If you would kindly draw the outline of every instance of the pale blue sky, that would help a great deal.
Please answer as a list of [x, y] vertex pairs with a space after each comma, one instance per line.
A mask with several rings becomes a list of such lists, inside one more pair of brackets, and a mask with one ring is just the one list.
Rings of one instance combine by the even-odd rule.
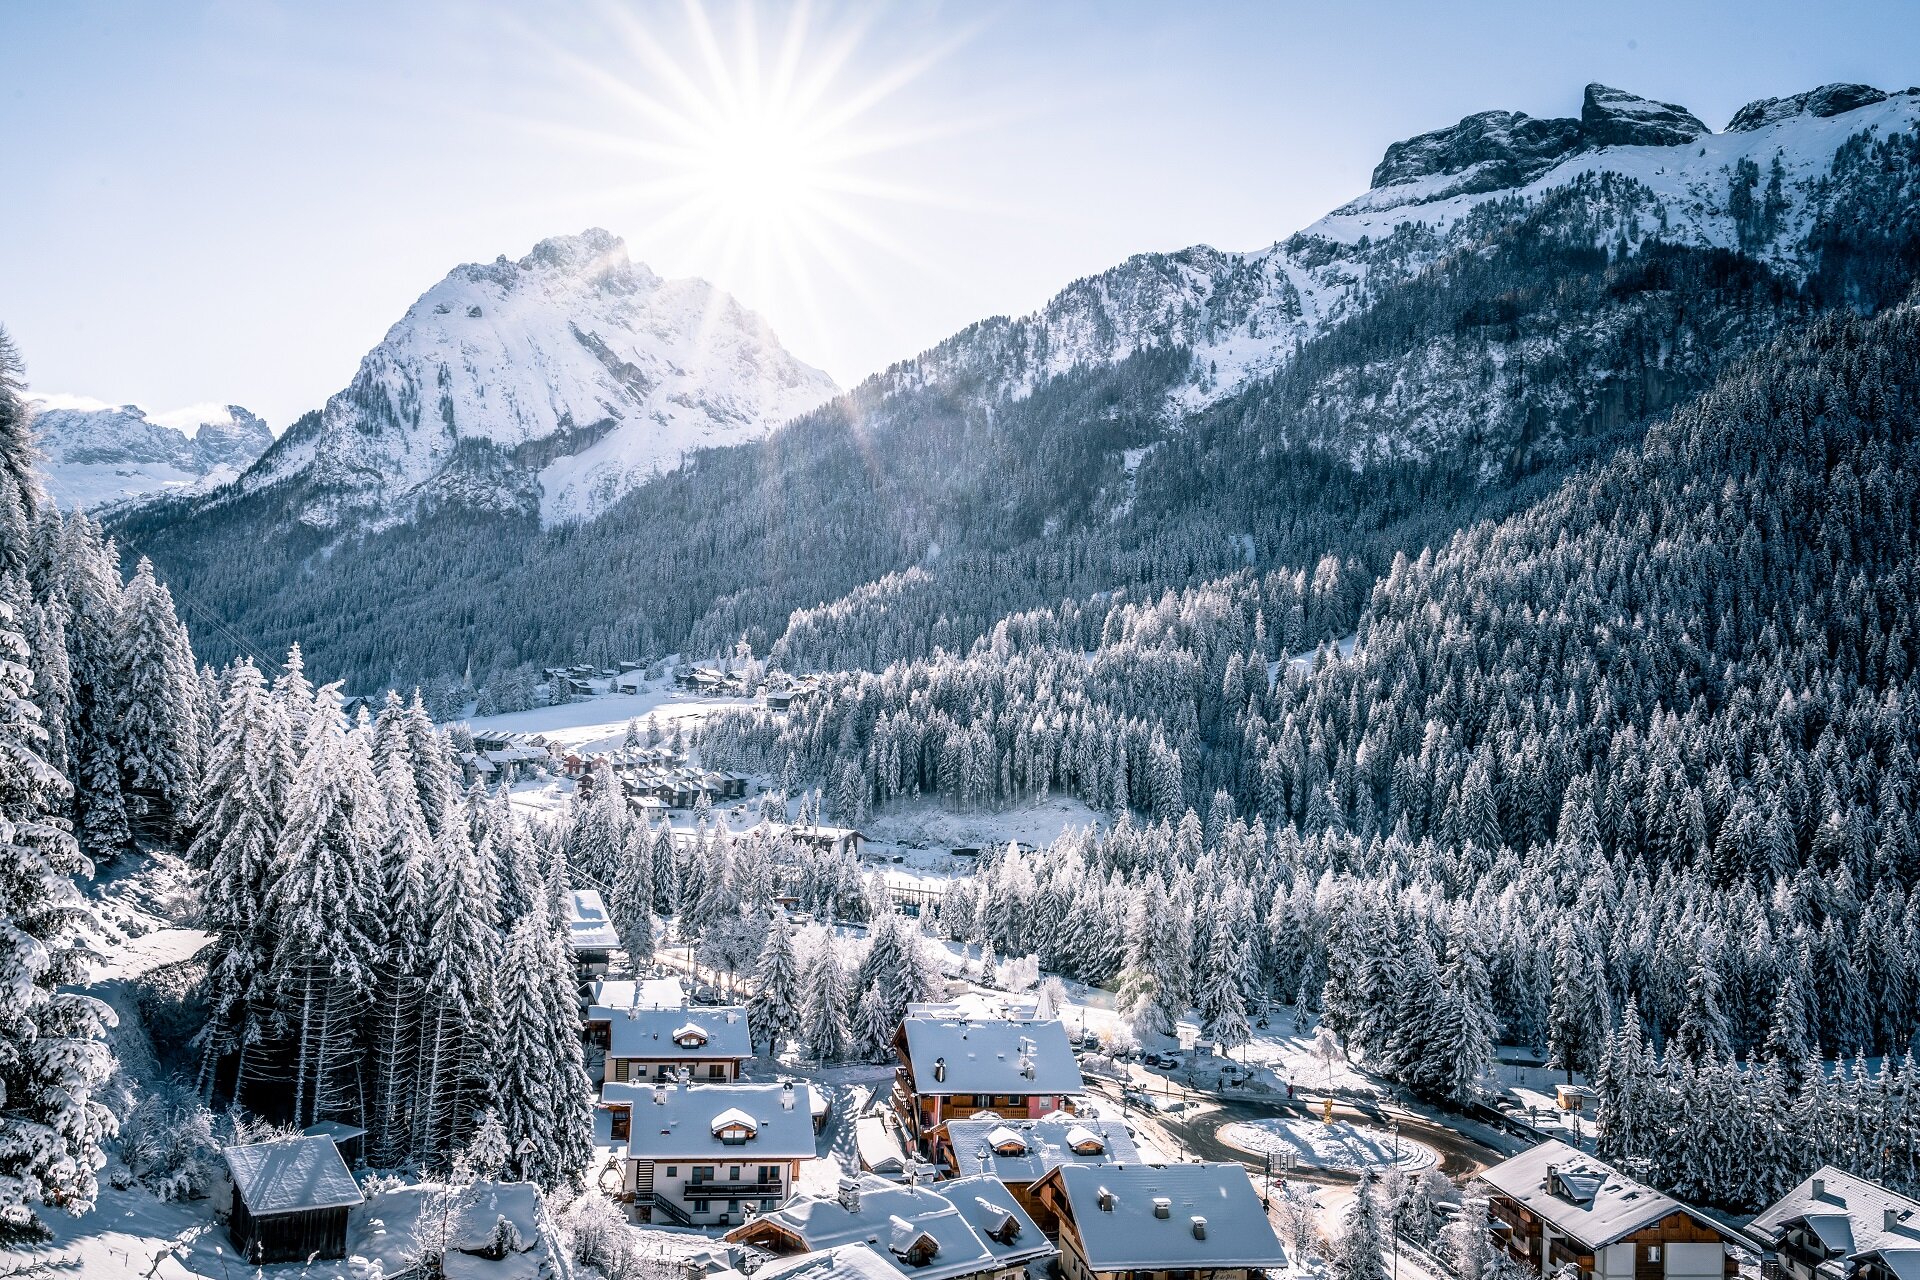
[[[728, 167], [702, 160], [715, 78], [701, 52], [698, 17], [681, 4], [324, 3], [0, 0], [0, 134], [8, 176], [0, 208], [0, 318], [21, 344], [34, 388], [169, 409], [203, 400], [246, 404], [279, 428], [345, 384], [362, 355], [416, 296], [458, 262], [519, 255], [542, 236], [605, 225], [663, 275], [706, 275], [767, 316], [792, 350], [847, 383], [989, 314], [1030, 310], [1066, 283], [1137, 252], [1204, 243], [1240, 250], [1272, 243], [1361, 191], [1386, 144], [1490, 107], [1573, 115], [1589, 79], [1686, 105], [1717, 129], [1745, 101], [1845, 78], [1897, 89], [1920, 79], [1920, 12], [1913, 3], [1312, 4], [970, 3], [811, 7], [795, 72], [825, 78], [816, 105], [787, 112], [788, 128], [816, 129], [835, 103], [851, 104], [806, 161], [762, 166], [752, 137]], [[794, 6], [725, 4], [703, 10], [728, 78], [759, 86], [774, 73], [740, 70], [741, 31], [777, 47]], [[803, 193], [830, 186], [835, 217], [780, 212]]]

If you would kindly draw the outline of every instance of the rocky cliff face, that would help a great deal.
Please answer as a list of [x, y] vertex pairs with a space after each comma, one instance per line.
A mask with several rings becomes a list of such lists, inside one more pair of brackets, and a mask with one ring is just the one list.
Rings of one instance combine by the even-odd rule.
[[273, 436], [262, 419], [238, 405], [154, 419], [140, 406], [75, 407], [57, 402], [40, 406], [34, 421], [42, 456], [41, 470], [51, 497], [63, 508], [93, 508], [166, 494], [201, 492], [234, 479], [273, 443]]
[[629, 259], [623, 242], [603, 230], [543, 241], [522, 258], [461, 266], [426, 292], [365, 358], [353, 381], [318, 413], [302, 418], [237, 487], [243, 493], [286, 485], [299, 520], [320, 528], [380, 528], [449, 506], [495, 510], [536, 509], [547, 524], [592, 517], [632, 487], [699, 448], [751, 440], [836, 394], [832, 379], [792, 358], [761, 319], [701, 280], [666, 280]]

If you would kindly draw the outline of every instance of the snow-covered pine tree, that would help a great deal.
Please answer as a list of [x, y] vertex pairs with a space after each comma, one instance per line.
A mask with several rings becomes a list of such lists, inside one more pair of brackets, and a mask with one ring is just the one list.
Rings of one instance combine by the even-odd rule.
[[419, 799], [405, 727], [405, 707], [391, 690], [373, 728], [376, 769], [384, 811], [384, 838], [380, 844], [371, 932], [375, 953], [367, 1022], [368, 1062], [368, 1106], [365, 1151], [368, 1163], [377, 1168], [391, 1168], [405, 1161], [412, 1151], [413, 1111], [418, 1102], [419, 1002], [426, 914], [424, 869], [432, 849]]
[[267, 878], [280, 837], [281, 813], [274, 787], [272, 755], [278, 711], [258, 670], [245, 658], [230, 669], [220, 732], [210, 753], [203, 805], [188, 860], [206, 871], [202, 901], [202, 925], [215, 935], [208, 960], [209, 1020], [203, 1036], [202, 1093], [210, 1098], [217, 1089], [220, 1064], [228, 1055], [239, 1052], [230, 1096], [241, 1105], [248, 1072], [247, 1053], [263, 1036], [254, 1019], [271, 940], [265, 929]]
[[1221, 1051], [1228, 1053], [1248, 1043], [1251, 1038], [1245, 999], [1240, 983], [1239, 944], [1226, 929], [1216, 930], [1204, 969], [1200, 976], [1198, 1009], [1204, 1034], [1215, 1042]]
[[627, 832], [606, 906], [630, 966], [636, 972], [653, 962], [654, 953], [655, 919], [653, 912], [653, 869], [650, 842], [645, 831], [637, 826]]
[[96, 860], [109, 860], [130, 849], [132, 836], [123, 795], [117, 734], [121, 709], [122, 670], [118, 644], [122, 583], [96, 526], [82, 513], [75, 513], [63, 526], [59, 556], [61, 583], [67, 615], [68, 656], [73, 694], [69, 735], [73, 760], [73, 797], [76, 833], [83, 851]]
[[61, 989], [85, 978], [86, 963], [75, 929], [85, 913], [73, 878], [91, 872], [61, 814], [70, 796], [66, 780], [39, 755], [47, 740], [39, 708], [32, 702], [28, 647], [18, 628], [26, 598], [25, 539], [36, 495], [19, 364], [4, 331], [0, 331], [0, 1227], [19, 1228], [31, 1223], [36, 1205], [55, 1203], [80, 1212], [92, 1206], [105, 1142], [116, 1130], [115, 1118], [96, 1096], [114, 1070], [106, 1033], [113, 1015], [93, 997]]
[[481, 880], [466, 820], [452, 804], [441, 820], [427, 879], [427, 968], [421, 995], [419, 1080], [424, 1104], [415, 1111], [414, 1155], [429, 1167], [442, 1168], [460, 1146], [471, 1119], [492, 1021], [500, 937], [492, 924], [493, 904], [481, 897]]
[[266, 915], [275, 946], [267, 974], [280, 1020], [289, 1028], [295, 1123], [305, 1126], [324, 1116], [356, 1117], [359, 1111], [358, 1066], [354, 1023], [372, 979], [375, 850], [379, 836], [379, 794], [362, 746], [347, 731], [337, 683], [322, 687], [311, 708], [305, 750], [287, 799], [286, 815], [269, 874]]
[[143, 556], [124, 590], [118, 620], [119, 663], [126, 683], [119, 707], [118, 733], [129, 808], [168, 829], [190, 824], [196, 808], [201, 764], [199, 757], [199, 677], [167, 587], [155, 580], [152, 563]]
[[565, 1051], [560, 1040], [579, 1045], [567, 1009], [553, 1007], [553, 985], [548, 976], [550, 922], [542, 911], [516, 922], [507, 937], [501, 968], [489, 1074], [493, 1105], [506, 1138], [506, 1173], [550, 1189], [578, 1172], [578, 1165], [562, 1164], [564, 1090], [585, 1097], [589, 1089], [584, 1080], [560, 1069]]
[[439, 836], [438, 824], [459, 794], [453, 766], [445, 739], [436, 730], [417, 686], [407, 708], [407, 734], [411, 749], [413, 769], [420, 795], [421, 810], [427, 821], [430, 835]]
[[862, 992], [856, 1006], [854, 1020], [854, 1042], [857, 1053], [866, 1061], [881, 1061], [888, 1055], [894, 1031], [900, 1025], [889, 1010], [890, 1001], [878, 982], [872, 982]]
[[1354, 1199], [1347, 1211], [1331, 1262], [1330, 1273], [1334, 1280], [1386, 1280], [1387, 1272], [1382, 1253], [1383, 1233], [1375, 1200], [1375, 1178], [1370, 1168], [1362, 1171]]
[[847, 1058], [851, 1045], [846, 974], [835, 952], [831, 932], [822, 935], [819, 945], [808, 961], [805, 971], [805, 1008], [802, 1035], [811, 1056], [822, 1062], [838, 1062]]
[[1604, 998], [1596, 980], [1597, 966], [1590, 944], [1572, 919], [1563, 918], [1556, 928], [1552, 970], [1552, 992], [1548, 1018], [1548, 1065], [1565, 1071], [1570, 1084], [1577, 1073], [1590, 1075], [1597, 1070], [1606, 1045]]
[[800, 987], [800, 975], [794, 952], [791, 932], [783, 913], [777, 913], [771, 921], [754, 973], [754, 989], [748, 1003], [749, 1026], [756, 1038], [761, 1040], [769, 1057], [777, 1057], [783, 1044], [798, 1033], [802, 1022], [803, 1002]]

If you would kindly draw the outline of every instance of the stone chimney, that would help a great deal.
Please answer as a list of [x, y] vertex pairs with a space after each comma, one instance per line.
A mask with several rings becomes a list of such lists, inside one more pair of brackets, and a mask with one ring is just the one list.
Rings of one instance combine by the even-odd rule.
[[1824, 1178], [1814, 1177], [1811, 1183], [1811, 1194], [1814, 1199], [1824, 1199], [1826, 1192], [1826, 1183]]
[[1155, 1197], [1152, 1202], [1154, 1217], [1158, 1219], [1170, 1219], [1171, 1202], [1169, 1197]]
[[1884, 1208], [1883, 1231], [1892, 1232], [1899, 1230], [1902, 1224], [1901, 1210], [1891, 1206]]
[[857, 1214], [861, 1211], [861, 1192], [858, 1179], [851, 1176], [844, 1176], [839, 1179], [837, 1189], [837, 1201], [848, 1213]]
[[1192, 1234], [1196, 1240], [1205, 1240], [1207, 1236], [1207, 1219], [1203, 1216], [1195, 1215], [1190, 1218]]

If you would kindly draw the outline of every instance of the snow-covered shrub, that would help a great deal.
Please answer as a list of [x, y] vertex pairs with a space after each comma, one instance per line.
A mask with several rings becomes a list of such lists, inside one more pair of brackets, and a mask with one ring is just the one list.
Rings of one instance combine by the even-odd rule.
[[163, 1200], [197, 1199], [208, 1195], [221, 1165], [215, 1118], [193, 1091], [172, 1083], [147, 1091], [122, 1121], [119, 1142], [120, 1158], [136, 1179]]
[[609, 1198], [589, 1191], [575, 1199], [554, 1217], [564, 1249], [578, 1263], [595, 1269], [608, 1280], [675, 1280], [682, 1272], [671, 1260], [640, 1249], [638, 1236], [629, 1229], [625, 1213]]
[[1112, 1057], [1119, 1057], [1139, 1050], [1139, 1041], [1132, 1028], [1123, 1022], [1115, 1022], [1097, 1033], [1097, 1037], [1102, 1053]]
[[1024, 992], [1036, 986], [1039, 980], [1039, 964], [1037, 956], [1029, 955], [1010, 959], [998, 965], [995, 975], [996, 985], [1003, 990], [1014, 993]]

